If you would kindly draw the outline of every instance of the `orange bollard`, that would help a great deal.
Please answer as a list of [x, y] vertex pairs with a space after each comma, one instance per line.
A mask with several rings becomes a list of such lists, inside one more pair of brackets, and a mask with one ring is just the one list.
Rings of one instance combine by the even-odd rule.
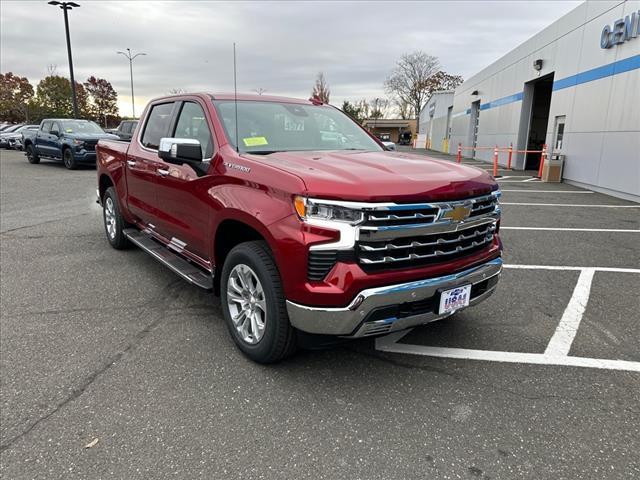
[[542, 178], [543, 169], [547, 154], [547, 146], [548, 145], [544, 144], [542, 150], [540, 160], [538, 175], [538, 178]]
[[493, 166], [493, 176], [496, 177], [498, 172], [498, 146], [496, 145], [494, 149]]
[[507, 169], [511, 169], [512, 158], [513, 148], [512, 143], [510, 143], [508, 155]]
[[461, 155], [462, 147], [461, 143], [459, 143], [457, 153], [457, 163], [461, 163]]

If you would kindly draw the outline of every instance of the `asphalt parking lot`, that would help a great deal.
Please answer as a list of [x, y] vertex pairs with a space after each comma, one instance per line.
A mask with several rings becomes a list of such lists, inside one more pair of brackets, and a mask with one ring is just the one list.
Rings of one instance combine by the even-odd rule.
[[26, 478], [401, 479], [449, 478], [488, 479], [640, 479], [640, 298], [640, 205], [563, 184], [541, 183], [523, 173], [505, 173], [501, 180], [504, 217], [501, 228], [506, 266], [497, 293], [485, 303], [441, 321], [405, 333], [350, 343], [328, 350], [301, 352], [287, 362], [272, 366], [256, 365], [243, 357], [228, 337], [216, 298], [184, 282], [139, 250], [117, 251], [107, 246], [99, 207], [95, 203], [95, 169], [68, 171], [59, 163], [28, 164], [22, 153], [1, 151], [0, 156], [0, 289], [1, 465], [4, 479]]

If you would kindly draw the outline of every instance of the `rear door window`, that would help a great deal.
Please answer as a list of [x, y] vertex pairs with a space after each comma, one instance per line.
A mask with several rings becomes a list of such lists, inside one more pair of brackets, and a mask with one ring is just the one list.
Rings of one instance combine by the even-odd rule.
[[171, 120], [171, 116], [174, 104], [174, 102], [169, 103], [159, 104], [153, 106], [150, 111], [142, 139], [142, 145], [145, 147], [156, 150], [159, 148], [160, 139], [168, 136], [168, 132]]

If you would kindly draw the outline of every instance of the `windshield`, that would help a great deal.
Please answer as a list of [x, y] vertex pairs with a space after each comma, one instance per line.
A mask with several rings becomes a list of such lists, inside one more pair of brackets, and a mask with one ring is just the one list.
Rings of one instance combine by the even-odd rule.
[[[340, 111], [330, 106], [258, 101], [237, 101], [238, 144], [239, 151], [249, 153], [270, 153], [280, 151], [345, 150], [367, 150], [382, 151], [381, 147], [352, 120]], [[233, 101], [213, 101], [224, 126], [229, 142], [236, 148], [236, 127], [235, 106]]]
[[90, 121], [76, 120], [66, 120], [61, 122], [62, 124], [62, 128], [64, 133], [82, 134], [101, 134], [105, 132], [95, 123]]

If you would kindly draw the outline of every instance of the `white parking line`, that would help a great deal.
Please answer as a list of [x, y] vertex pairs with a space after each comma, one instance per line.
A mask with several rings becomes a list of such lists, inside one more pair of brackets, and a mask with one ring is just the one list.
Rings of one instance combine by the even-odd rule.
[[594, 228], [570, 228], [564, 227], [560, 228], [546, 227], [517, 227], [501, 226], [500, 229], [503, 230], [516, 230], [539, 231], [560, 231], [583, 232], [599, 232], [622, 233], [640, 233], [640, 230], [626, 229], [610, 229], [600, 228], [602, 229]]
[[593, 191], [578, 191], [556, 190], [545, 190], [523, 189], [501, 189], [502, 192], [506, 192], [529, 193], [558, 193], [562, 194], [566, 193], [571, 194], [593, 194]]
[[540, 206], [563, 207], [576, 207], [599, 208], [640, 208], [640, 205], [604, 205], [582, 204], [564, 204], [542, 203], [531, 203], [509, 202], [501, 202], [500, 201], [501, 205], [524, 206]]
[[601, 272], [624, 273], [640, 273], [640, 269], [632, 268], [610, 267], [591, 267], [569, 266], [543, 265], [534, 265], [512, 264], [504, 264], [502, 268], [511, 269], [554, 270], [579, 271], [590, 269]]
[[556, 329], [556, 330], [545, 350], [545, 355], [556, 356], [567, 356], [580, 324], [585, 311], [589, 299], [593, 277], [596, 270], [591, 268], [587, 268], [581, 271], [581, 272], [571, 298]]
[[567, 356], [554, 356], [543, 354], [467, 349], [435, 347], [398, 343], [394, 342], [388, 336], [376, 338], [376, 350], [393, 353], [407, 354], [454, 359], [474, 360], [513, 363], [583, 367], [591, 368], [640, 372], [640, 362]]
[[640, 362], [568, 356], [570, 348], [576, 335], [589, 298], [593, 276], [597, 272], [640, 273], [640, 269], [607, 267], [587, 267], [513, 264], [503, 266], [508, 269], [576, 270], [581, 272], [571, 298], [555, 331], [543, 354], [501, 351], [438, 347], [399, 343], [397, 342], [412, 330], [396, 332], [383, 337], [376, 338], [375, 343], [376, 350], [387, 352], [456, 359], [528, 364], [568, 366], [640, 372]]
[[538, 181], [539, 179], [535, 177], [533, 177], [526, 180], [523, 180], [523, 182], [525, 182]]

